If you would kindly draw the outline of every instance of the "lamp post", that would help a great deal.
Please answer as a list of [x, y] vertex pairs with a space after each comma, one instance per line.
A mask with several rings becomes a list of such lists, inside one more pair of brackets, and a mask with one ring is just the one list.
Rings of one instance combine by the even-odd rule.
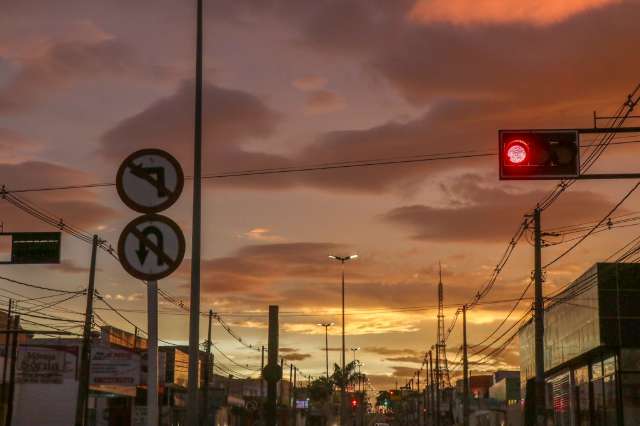
[[[341, 360], [341, 368], [344, 375], [345, 367], [345, 280], [344, 263], [349, 260], [355, 259], [358, 257], [357, 253], [349, 256], [342, 256], [330, 255], [329, 258], [340, 262], [342, 266], [341, 279], [342, 307], [342, 337]], [[341, 393], [340, 415], [340, 419], [341, 424], [344, 424], [344, 406], [345, 386], [342, 386]]]
[[328, 327], [335, 325], [335, 323], [333, 322], [323, 322], [316, 325], [323, 326], [325, 329], [325, 344], [326, 366], [326, 373], [327, 381], [329, 378], [329, 371], [328, 350]]
[[356, 352], [360, 350], [362, 348], [358, 347], [354, 347], [350, 349], [353, 353], [353, 361], [355, 364], [356, 360]]

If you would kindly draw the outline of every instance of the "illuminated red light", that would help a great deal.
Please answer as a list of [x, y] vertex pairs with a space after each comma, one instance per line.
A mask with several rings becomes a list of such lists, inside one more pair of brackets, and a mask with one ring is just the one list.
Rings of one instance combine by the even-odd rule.
[[524, 141], [520, 140], [514, 140], [507, 145], [506, 155], [510, 163], [515, 164], [520, 164], [524, 162], [527, 158], [528, 154], [528, 149], [527, 145]]

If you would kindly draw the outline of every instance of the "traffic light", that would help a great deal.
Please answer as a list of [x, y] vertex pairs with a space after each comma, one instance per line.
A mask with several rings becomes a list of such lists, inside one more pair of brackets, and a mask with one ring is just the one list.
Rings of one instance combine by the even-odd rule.
[[580, 158], [578, 132], [574, 130], [499, 130], [499, 156], [500, 180], [513, 180], [517, 179], [526, 180], [576, 178], [580, 173]]
[[358, 405], [358, 403], [357, 399], [353, 398], [352, 397], [351, 404], [352, 409], [356, 409]]

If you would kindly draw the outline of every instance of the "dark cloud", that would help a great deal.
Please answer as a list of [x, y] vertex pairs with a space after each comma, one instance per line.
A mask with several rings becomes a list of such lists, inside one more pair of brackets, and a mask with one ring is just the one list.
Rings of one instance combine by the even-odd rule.
[[412, 349], [398, 349], [383, 347], [371, 346], [373, 347], [364, 347], [362, 352], [367, 352], [382, 355], [418, 355], [418, 352]]
[[[28, 195], [18, 194], [20, 198], [37, 207], [61, 216], [68, 224], [81, 229], [89, 229], [112, 220], [118, 216], [117, 212], [112, 208], [99, 202], [95, 194], [88, 190], [76, 190], [72, 191], [61, 191], [29, 193]], [[72, 185], [81, 182], [93, 181], [93, 177], [86, 173], [66, 167], [45, 162], [31, 161], [14, 164], [0, 164], [0, 184], [6, 184], [7, 190], [42, 186], [42, 182], [54, 182], [61, 185]], [[27, 230], [50, 230], [51, 227], [4, 201], [0, 206], [0, 216], [4, 222], [5, 230], [18, 231]]]
[[[203, 261], [202, 270], [203, 291], [214, 294], [225, 293], [238, 293], [253, 294], [261, 298], [285, 282], [293, 280], [299, 283], [322, 279], [329, 277], [327, 256], [331, 253], [343, 250], [342, 246], [332, 243], [276, 243], [270, 244], [251, 245], [240, 248], [231, 256]], [[188, 269], [187, 264], [183, 262], [183, 273], [187, 273]], [[265, 303], [263, 298], [261, 305]]]
[[407, 363], [422, 364], [424, 360], [424, 357], [416, 356], [402, 356], [398, 357], [393, 357], [385, 358], [386, 361], [401, 362]]
[[283, 356], [284, 359], [290, 361], [302, 361], [306, 359], [310, 358], [313, 356], [310, 354], [306, 353], [292, 352], [294, 353], [289, 353]]
[[[527, 192], [515, 192], [512, 186], [484, 186], [482, 176], [466, 175], [450, 185], [442, 186], [443, 192], [449, 196], [449, 204], [441, 207], [435, 207], [424, 205], [414, 205], [396, 208], [382, 216], [382, 221], [409, 229], [412, 233], [411, 237], [417, 240], [459, 242], [501, 242], [510, 238], [520, 222], [524, 213], [547, 195], [547, 191], [536, 190]], [[564, 225], [572, 223], [592, 220], [594, 213], [604, 213], [612, 207], [610, 202], [594, 192], [573, 190], [566, 193], [545, 216], [545, 224], [549, 227]]]
[[[245, 150], [241, 145], [252, 140], [259, 140], [272, 136], [279, 121], [279, 115], [268, 107], [258, 98], [242, 91], [227, 89], [208, 84], [204, 86], [203, 123], [203, 168], [205, 172], [220, 172], [288, 166], [289, 162], [287, 158], [270, 154], [263, 152]], [[174, 94], [157, 101], [141, 112], [126, 119], [104, 134], [101, 140], [100, 154], [117, 163], [133, 150], [152, 147], [164, 149], [176, 156], [188, 172], [192, 163], [194, 92], [193, 83], [184, 82]], [[246, 186], [265, 186], [264, 179], [245, 178], [239, 182]], [[270, 187], [284, 184], [275, 176], [265, 184]]]
[[4, 87], [0, 88], [0, 113], [9, 113], [22, 112], [36, 105], [58, 90], [64, 89], [79, 81], [94, 80], [106, 76], [125, 77], [140, 76], [144, 74], [147, 81], [165, 77], [163, 71], [150, 69], [139, 63], [133, 51], [123, 42], [113, 39], [88, 41], [69, 41], [54, 44], [40, 55], [30, 59], [25, 59], [20, 68], [12, 79]]

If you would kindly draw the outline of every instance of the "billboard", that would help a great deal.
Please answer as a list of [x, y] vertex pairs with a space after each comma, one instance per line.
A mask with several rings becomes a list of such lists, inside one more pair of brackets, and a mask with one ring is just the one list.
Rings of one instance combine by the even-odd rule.
[[24, 347], [19, 349], [16, 368], [16, 382], [26, 384], [59, 384], [63, 383], [65, 368], [65, 353], [62, 351], [48, 348], [36, 347]]
[[134, 352], [127, 350], [104, 347], [93, 347], [91, 355], [91, 365], [90, 384], [96, 385], [136, 386], [140, 384], [140, 355]]

